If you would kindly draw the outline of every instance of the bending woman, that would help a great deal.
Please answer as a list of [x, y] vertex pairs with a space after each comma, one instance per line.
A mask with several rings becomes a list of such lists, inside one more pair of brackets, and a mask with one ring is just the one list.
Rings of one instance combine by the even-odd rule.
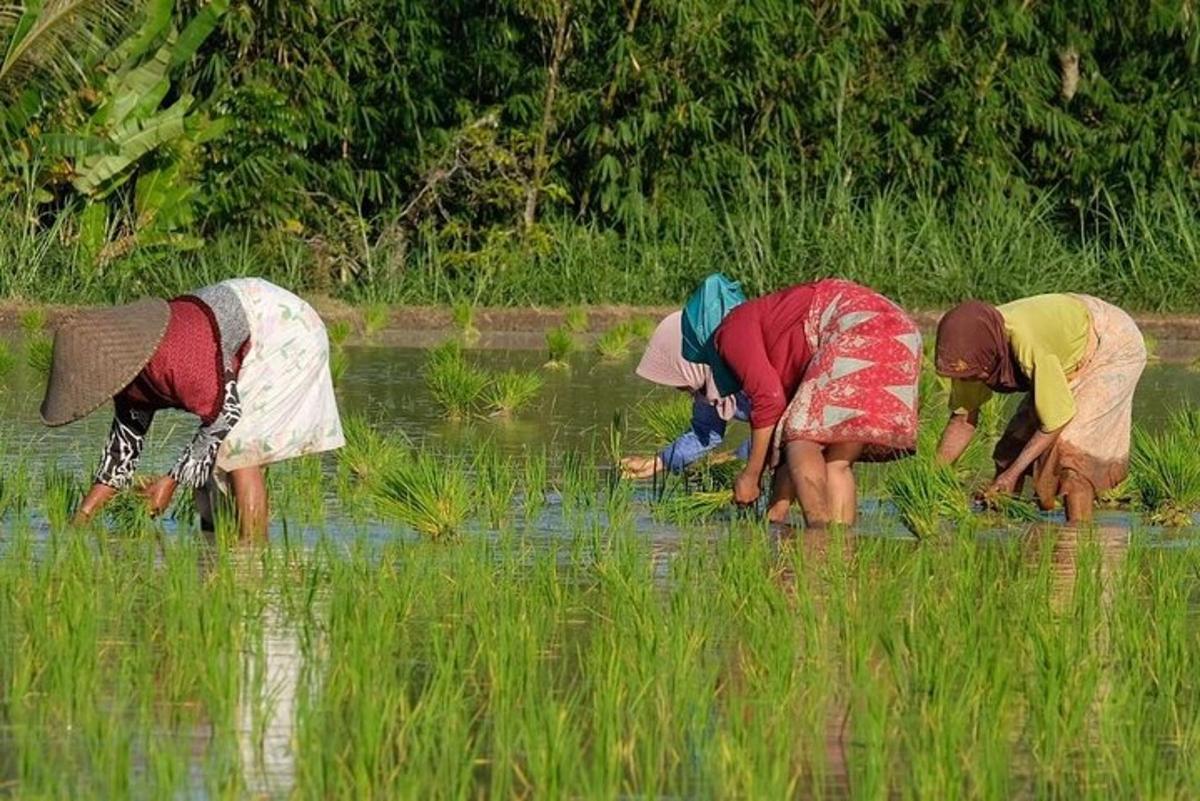
[[919, 330], [901, 308], [880, 294], [847, 280], [829, 279], [795, 286], [746, 303], [737, 284], [719, 275], [710, 276], [687, 302], [683, 314], [683, 354], [686, 359], [711, 366], [717, 391], [724, 396], [742, 390], [750, 401], [751, 449], [746, 466], [735, 483], [734, 500], [742, 505], [754, 502], [760, 494], [761, 476], [768, 462], [786, 462], [786, 469], [776, 469], [771, 504], [774, 516], [797, 494], [808, 526], [819, 527], [831, 523], [854, 524], [857, 502], [853, 465], [861, 460], [881, 461], [909, 455], [915, 447], [917, 423], [917, 387], [921, 346]]
[[[716, 390], [710, 367], [686, 361], [682, 356], [681, 312], [674, 312], [662, 320], [649, 340], [643, 356], [636, 370], [637, 375], [653, 383], [687, 392], [692, 395], [693, 405], [691, 427], [655, 456], [626, 456], [621, 463], [624, 474], [632, 478], [647, 478], [659, 472], [679, 472], [722, 444], [728, 422], [734, 419], [748, 421], [749, 403], [743, 393], [722, 398]], [[749, 443], [744, 443], [737, 451], [739, 458], [746, 458]]]
[[938, 324], [936, 364], [938, 374], [951, 379], [950, 420], [940, 442], [939, 457], [951, 463], [959, 458], [975, 434], [979, 408], [995, 393], [1027, 393], [995, 449], [996, 477], [989, 491], [1018, 494], [1030, 474], [1041, 507], [1052, 509], [1058, 497], [1064, 497], [1068, 522], [1090, 521], [1096, 494], [1117, 485], [1128, 473], [1133, 394], [1147, 360], [1143, 338], [1135, 323], [1125, 312], [1101, 300], [1084, 295], [1050, 294], [1032, 297], [996, 307], [977, 301], [966, 302], [949, 311]]
[[248, 278], [226, 281], [171, 300], [147, 299], [123, 306], [84, 311], [63, 322], [56, 331], [51, 371], [40, 413], [46, 425], [57, 426], [80, 420], [111, 398], [115, 415], [91, 488], [78, 509], [76, 522], [88, 522], [118, 491], [130, 486], [155, 411], [171, 408], [188, 411], [200, 418], [200, 428], [169, 473], [140, 486], [155, 515], [165, 511], [179, 485], [194, 488], [203, 524], [211, 528], [215, 496], [231, 487], [243, 538], [265, 535], [269, 512], [263, 465], [294, 457], [334, 449], [344, 444], [330, 375], [328, 341], [322, 320], [306, 302], [265, 280]]

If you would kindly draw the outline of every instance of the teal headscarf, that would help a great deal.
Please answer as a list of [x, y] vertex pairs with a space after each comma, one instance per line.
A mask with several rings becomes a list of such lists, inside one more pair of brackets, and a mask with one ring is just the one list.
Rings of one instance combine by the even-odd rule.
[[738, 283], [730, 280], [720, 273], [708, 276], [685, 303], [681, 320], [683, 339], [682, 356], [689, 361], [707, 365], [712, 369], [716, 388], [722, 396], [732, 395], [742, 387], [740, 383], [717, 352], [713, 341], [716, 330], [730, 311], [746, 301]]

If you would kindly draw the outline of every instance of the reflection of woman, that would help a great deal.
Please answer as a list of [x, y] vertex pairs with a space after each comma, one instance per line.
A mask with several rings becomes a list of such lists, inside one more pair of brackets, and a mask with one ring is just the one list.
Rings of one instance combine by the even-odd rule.
[[751, 403], [752, 444], [746, 467], [735, 483], [735, 501], [746, 505], [758, 498], [760, 480], [773, 444], [780, 447], [788, 469], [777, 471], [771, 507], [787, 502], [794, 485], [809, 526], [820, 526], [830, 522], [853, 524], [856, 514], [856, 490], [852, 467], [857, 460], [884, 460], [908, 454], [915, 447], [920, 339], [916, 326], [896, 304], [871, 290], [845, 280], [830, 279], [795, 286], [746, 303], [737, 285], [718, 275], [710, 276], [689, 299], [683, 312], [683, 356], [712, 368], [717, 392], [727, 395], [742, 389]]
[[328, 344], [323, 324], [313, 308], [289, 292], [260, 279], [238, 279], [220, 283], [171, 300], [146, 299], [130, 305], [84, 311], [65, 321], [56, 332], [52, 367], [41, 412], [47, 425], [56, 426], [79, 420], [111, 398], [116, 414], [91, 489], [80, 506], [77, 518], [86, 522], [122, 489], [130, 485], [155, 411], [173, 407], [199, 416], [201, 426], [169, 474], [150, 481], [140, 488], [155, 514], [165, 510], [179, 484], [197, 489], [198, 507], [210, 527], [214, 493], [231, 485], [243, 536], [264, 534], [269, 511], [262, 465], [293, 457], [340, 447], [343, 441], [328, 365]]
[[939, 455], [948, 462], [960, 457], [975, 432], [979, 407], [995, 393], [1028, 393], [995, 449], [996, 477], [991, 491], [1018, 493], [1026, 476], [1032, 474], [1035, 491], [1043, 508], [1052, 508], [1057, 497], [1064, 497], [1069, 522], [1090, 520], [1096, 494], [1116, 485], [1127, 475], [1134, 390], [1146, 363], [1146, 348], [1137, 326], [1125, 312], [1098, 299], [1082, 295], [1054, 294], [1032, 297], [996, 307], [973, 300], [959, 305], [945, 315], [937, 328], [937, 372], [951, 379], [951, 418], [942, 438]]
[[[748, 420], [749, 405], [744, 395], [740, 394], [729, 397], [720, 397], [716, 390], [711, 371], [707, 366], [692, 363], [682, 357], [681, 313], [675, 312], [662, 320], [651, 337], [636, 371], [639, 376], [653, 383], [689, 392], [693, 399], [691, 427], [656, 455], [648, 457], [632, 456], [622, 460], [622, 469], [628, 477], [645, 478], [662, 471], [677, 472], [697, 461], [722, 443], [727, 424], [732, 419]], [[748, 445], [743, 445], [737, 453], [744, 459]]]

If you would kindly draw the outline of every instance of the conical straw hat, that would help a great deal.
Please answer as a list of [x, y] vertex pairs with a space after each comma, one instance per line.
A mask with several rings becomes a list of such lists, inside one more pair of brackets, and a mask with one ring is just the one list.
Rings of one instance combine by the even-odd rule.
[[165, 334], [170, 315], [168, 302], [160, 299], [146, 298], [131, 304], [83, 311], [63, 321], [55, 332], [51, 369], [41, 410], [42, 420], [49, 426], [60, 426], [83, 418], [109, 400], [132, 381], [151, 358]]

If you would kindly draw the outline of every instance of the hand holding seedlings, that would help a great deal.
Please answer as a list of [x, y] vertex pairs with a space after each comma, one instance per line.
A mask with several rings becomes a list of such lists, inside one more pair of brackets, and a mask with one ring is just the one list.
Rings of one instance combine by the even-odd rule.
[[640, 479], [649, 478], [660, 472], [664, 472], [665, 468], [659, 455], [653, 456], [628, 456], [620, 459], [620, 467], [622, 476], [629, 479]]
[[748, 470], [743, 470], [735, 480], [733, 493], [735, 503], [741, 506], [748, 506], [754, 504], [758, 499], [761, 493], [760, 484], [760, 476], [753, 473]]
[[164, 512], [169, 507], [178, 486], [177, 481], [167, 474], [140, 482], [136, 492], [146, 501], [151, 515], [156, 517]]

